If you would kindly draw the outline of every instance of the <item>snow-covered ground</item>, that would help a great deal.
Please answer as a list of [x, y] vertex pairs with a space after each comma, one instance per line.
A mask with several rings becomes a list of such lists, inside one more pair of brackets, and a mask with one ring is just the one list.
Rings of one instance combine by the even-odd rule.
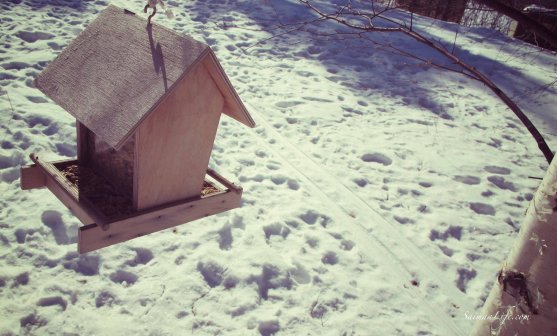
[[[511, 111], [482, 85], [460, 75], [431, 68], [362, 39], [325, 41], [307, 33], [297, 32], [272, 39], [267, 31], [278, 22], [313, 15], [295, 1], [182, 0], [166, 1], [176, 16], [172, 21], [158, 14], [155, 21], [211, 45], [258, 126], [251, 130], [223, 116], [210, 165], [245, 188], [241, 208], [201, 220], [84, 255], [77, 255], [75, 242], [79, 221], [47, 190], [20, 191], [19, 166], [28, 164], [31, 151], [53, 160], [76, 156], [74, 119], [33, 87], [33, 79], [108, 3], [104, 1], [38, 0], [4, 0], [0, 5], [0, 144], [0, 334], [5, 335], [399, 335], [467, 335], [474, 323], [465, 317], [478, 313], [517, 231], [525, 210], [539, 181], [529, 177], [543, 177], [547, 164], [533, 140]], [[556, 77], [557, 57], [486, 29], [470, 29], [417, 17], [413, 24], [421, 32], [452, 47], [455, 30], [459, 30], [454, 52], [486, 74], [514, 98], [545, 135], [552, 148], [557, 148], [556, 89], [538, 90]], [[403, 35], [371, 35], [367, 37], [433, 58], [437, 56]], [[112, 2], [142, 15], [143, 0], [119, 0]]]

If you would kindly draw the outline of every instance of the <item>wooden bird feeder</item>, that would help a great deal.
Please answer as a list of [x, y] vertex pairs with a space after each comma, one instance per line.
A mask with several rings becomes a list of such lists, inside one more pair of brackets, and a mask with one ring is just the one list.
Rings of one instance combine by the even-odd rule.
[[55, 102], [76, 118], [77, 142], [77, 160], [48, 163], [32, 153], [33, 165], [21, 168], [21, 187], [25, 190], [47, 186], [84, 224], [78, 231], [78, 252], [84, 253], [238, 207], [243, 190], [207, 167], [222, 112], [251, 128], [256, 126], [209, 46], [155, 24], [149, 24], [132, 12], [110, 5], [36, 78], [36, 86]]

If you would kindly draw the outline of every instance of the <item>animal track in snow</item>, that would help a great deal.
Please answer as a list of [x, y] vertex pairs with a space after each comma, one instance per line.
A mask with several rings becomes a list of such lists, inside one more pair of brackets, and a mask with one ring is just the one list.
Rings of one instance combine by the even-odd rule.
[[60, 306], [60, 307], [64, 312], [66, 309], [68, 304], [66, 300], [60, 296], [52, 296], [54, 297], [49, 297], [41, 298], [37, 303], [37, 305], [42, 307], [53, 306]]
[[74, 241], [70, 241], [67, 233], [66, 228], [62, 219], [62, 215], [58, 211], [49, 210], [42, 212], [41, 219], [43, 224], [51, 229], [54, 236], [55, 240], [58, 245], [64, 245], [74, 243]]
[[380, 153], [369, 153], [361, 156], [361, 160], [365, 162], [373, 163], [377, 163], [381, 164], [385, 166], [388, 166], [392, 164], [392, 159], [385, 155]]
[[128, 260], [125, 264], [129, 266], [134, 267], [138, 265], [142, 265], [146, 264], [153, 259], [153, 254], [151, 250], [144, 248], [133, 248], [133, 250], [136, 254], [134, 258], [130, 260]]
[[458, 226], [454, 226], [450, 225], [443, 233], [435, 229], [430, 230], [430, 235], [429, 237], [431, 241], [440, 240], [445, 241], [450, 237], [454, 238], [455, 239], [460, 240], [462, 236], [462, 227]]
[[138, 277], [136, 274], [129, 272], [121, 270], [118, 270], [110, 275], [109, 277], [112, 282], [117, 283], [123, 284], [132, 285], [137, 281]]
[[311, 276], [301, 263], [296, 263], [295, 261], [294, 266], [296, 266], [288, 271], [290, 275], [296, 283], [301, 284], [307, 284], [311, 282]]
[[503, 167], [493, 166], [487, 166], [483, 168], [488, 172], [495, 174], [504, 175], [509, 175], [511, 172], [511, 170], [507, 168]]
[[457, 272], [458, 272], [458, 278], [456, 282], [456, 285], [458, 289], [465, 293], [468, 282], [475, 278], [477, 274], [476, 270], [471, 269], [459, 268]]
[[224, 270], [222, 266], [217, 263], [212, 261], [206, 262], [199, 262], [197, 266], [197, 270], [201, 273], [206, 283], [212, 288], [219, 286], [222, 283]]
[[14, 278], [14, 283], [13, 281], [12, 287], [17, 287], [27, 285], [29, 282], [29, 274], [28, 272], [24, 272], [22, 273], [21, 273]]
[[55, 42], [48, 42], [47, 45], [52, 49], [58, 51], [58, 50], [62, 50], [63, 48], [64, 47]]
[[331, 103], [335, 101], [329, 99], [316, 97], [305, 96], [301, 98], [303, 99], [312, 102], [314, 102]]
[[315, 248], [319, 245], [319, 239], [318, 239], [314, 237], [306, 237], [306, 242], [310, 247]]
[[299, 189], [300, 187], [298, 181], [291, 179], [289, 179], [287, 183], [288, 187], [292, 190], [295, 191]]
[[231, 227], [230, 225], [225, 225], [218, 231], [219, 237], [219, 241], [218, 239], [219, 244], [219, 248], [222, 250], [230, 250], [232, 246], [233, 240], [232, 232]]
[[57, 150], [60, 155], [68, 157], [75, 157], [76, 155], [76, 145], [71, 143], [58, 143], [55, 145]]
[[280, 331], [280, 326], [279, 321], [275, 320], [270, 320], [272, 321], [264, 321], [259, 323], [258, 330], [261, 336], [270, 336], [274, 335]]
[[458, 182], [469, 185], [476, 185], [480, 183], [481, 179], [477, 177], [473, 176], [462, 176], [458, 175], [453, 177], [453, 179]]
[[449, 257], [451, 257], [454, 253], [453, 249], [449, 248], [448, 246], [442, 245], [438, 245], [439, 249], [443, 252], [442, 253]]
[[111, 307], [113, 304], [117, 302], [116, 297], [115, 295], [107, 291], [101, 291], [97, 297], [95, 299], [95, 304], [97, 308], [99, 308], [105, 306]]
[[323, 256], [321, 260], [324, 264], [333, 265], [337, 264], [338, 262], [338, 257], [336, 253], [331, 251], [329, 251]]
[[487, 190], [481, 193], [482, 196], [487, 198], [493, 196], [494, 194], [491, 190]]
[[287, 179], [285, 176], [273, 176], [272, 175], [271, 180], [275, 185], [280, 185], [285, 183]]
[[479, 202], [471, 202], [469, 206], [472, 210], [478, 214], [487, 215], [488, 215], [492, 216], [496, 214], [496, 211], [494, 207], [488, 204], [483, 203]]
[[9, 81], [17, 79], [18, 77], [15, 76], [6, 72], [0, 72], [0, 80], [4, 80]]
[[492, 183], [501, 189], [505, 190], [509, 190], [515, 192], [516, 192], [516, 188], [512, 182], [510, 182], [506, 181], [504, 177], [500, 176], [490, 176], [486, 179], [488, 179], [488, 181]]
[[303, 102], [297, 101], [281, 101], [274, 104], [278, 107], [284, 109], [290, 108], [298, 105], [303, 104]]
[[51, 39], [55, 37], [55, 35], [49, 33], [39, 32], [35, 32], [21, 31], [17, 33], [16, 32], [16, 36], [28, 43], [33, 43], [40, 40], [46, 40]]
[[366, 179], [361, 178], [357, 178], [353, 180], [355, 184], [356, 183], [359, 187], [365, 187], [368, 183]]
[[32, 313], [20, 319], [20, 324], [21, 328], [28, 331], [25, 334], [29, 333], [32, 329], [42, 327], [48, 324], [48, 320], [47, 320], [41, 316], [36, 314], [37, 313]]
[[47, 101], [45, 98], [38, 96], [26, 96], [26, 97], [30, 102], [38, 104], [43, 103], [48, 103], [48, 99]]
[[411, 219], [406, 217], [403, 217], [395, 215], [395, 216], [392, 217], [399, 223], [402, 224], [411, 224], [415, 222]]
[[286, 226], [279, 223], [275, 223], [263, 227], [264, 233], [265, 233], [266, 241], [269, 242], [273, 236], [278, 236], [283, 238], [285, 240], [290, 233], [290, 229]]
[[352, 250], [355, 245], [355, 243], [354, 242], [350, 240], [342, 239], [341, 244], [341, 249], [348, 251]]
[[20, 70], [31, 67], [31, 65], [27, 63], [14, 61], [14, 62], [3, 63], [1, 66], [6, 70]]
[[265, 264], [262, 268], [261, 274], [259, 275], [252, 276], [246, 281], [249, 283], [256, 283], [258, 287], [258, 291], [260, 299], [265, 300], [269, 300], [269, 291], [272, 289], [285, 289], [290, 290], [293, 286], [293, 282], [288, 273], [284, 273], [281, 269], [273, 265], [269, 264]]
[[307, 224], [309, 225], [313, 225], [319, 222], [319, 224], [325, 228], [327, 227], [330, 221], [330, 219], [328, 216], [322, 215], [313, 211], [314, 210], [309, 210], [303, 214], [298, 217]]
[[72, 270], [83, 275], [90, 276], [99, 274], [100, 259], [99, 256], [91, 254], [85, 255], [86, 254], [80, 255], [75, 252], [70, 252], [64, 257], [65, 261], [63, 263], [64, 268]]

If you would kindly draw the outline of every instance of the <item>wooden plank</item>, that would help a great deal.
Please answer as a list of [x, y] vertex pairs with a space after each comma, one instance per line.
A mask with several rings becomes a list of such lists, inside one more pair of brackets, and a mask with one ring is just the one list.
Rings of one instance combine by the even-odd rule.
[[222, 94], [225, 98], [225, 104], [223, 110], [225, 114], [251, 128], [255, 127], [255, 123], [239, 96], [235, 90], [213, 51], [212, 50], [205, 56], [203, 61]]
[[135, 202], [137, 210], [140, 210], [200, 195], [210, 156], [216, 134], [224, 100], [218, 89], [204, 65], [201, 63], [192, 70], [189, 75], [179, 82], [173, 92], [164, 99], [154, 112], [145, 120], [136, 133], [136, 182], [137, 190]]
[[28, 190], [36, 188], [41, 188], [46, 186], [46, 178], [40, 168], [35, 165], [31, 165], [27, 166], [20, 167], [20, 185], [22, 190]]
[[84, 253], [92, 251], [139, 237], [198, 219], [239, 207], [241, 202], [241, 194], [231, 191], [204, 198], [198, 198], [188, 201], [180, 203], [176, 203], [169, 206], [161, 207], [133, 217], [115, 222], [109, 224], [107, 229], [103, 230], [99, 225], [93, 224], [81, 227], [79, 231], [78, 248], [79, 253]]
[[36, 86], [57, 103], [115, 149], [119, 149], [144, 119], [174, 86], [177, 81], [193, 67], [209, 50], [208, 46], [189, 37], [180, 35], [155, 23], [148, 26], [146, 20], [111, 4], [74, 40], [62, 52], [36, 79]]
[[227, 179], [214, 170], [210, 168], [207, 169], [207, 174], [213, 178], [220, 183], [227, 187], [228, 189], [233, 191], [237, 193], [242, 193], [242, 187], [238, 186], [231, 182]]
[[73, 214], [84, 224], [95, 223], [102, 225], [106, 224], [106, 219], [87, 202], [85, 198], [80, 198], [79, 192], [75, 186], [65, 178], [57, 168], [53, 164], [39, 160], [39, 158], [33, 154], [31, 154], [31, 158], [35, 163], [36, 167], [39, 168], [45, 177], [46, 181], [46, 186], [62, 203], [68, 207]]

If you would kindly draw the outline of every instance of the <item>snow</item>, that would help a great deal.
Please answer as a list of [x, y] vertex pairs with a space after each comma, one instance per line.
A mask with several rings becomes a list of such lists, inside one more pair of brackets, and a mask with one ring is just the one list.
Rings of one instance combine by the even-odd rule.
[[[481, 84], [458, 74], [439, 70], [387, 50], [385, 42], [430, 59], [442, 58], [403, 35], [367, 35], [368, 39], [325, 40], [303, 31], [269, 39], [272, 26], [313, 15], [294, 1], [166, 1], [176, 17], [172, 20], [158, 14], [153, 20], [211, 45], [258, 126], [252, 130], [224, 116], [221, 120], [210, 167], [244, 186], [241, 208], [80, 256], [75, 245], [79, 221], [47, 190], [20, 191], [18, 167], [29, 163], [28, 154], [34, 152], [54, 160], [76, 156], [74, 120], [33, 86], [33, 79], [108, 3], [104, 1], [14, 0], [0, 3], [0, 86], [0, 142], [0, 245], [0, 334], [135, 335], [467, 335], [474, 323], [465, 316], [477, 315], [518, 230], [525, 211], [540, 180], [548, 166], [530, 135], [508, 108]], [[414, 24], [423, 34], [452, 48], [457, 28], [456, 54], [486, 74], [519, 103], [544, 135], [552, 148], [556, 148], [555, 88], [539, 89], [555, 79], [556, 56], [484, 28], [469, 29], [416, 16]], [[144, 1], [118, 0], [113, 3], [143, 15]], [[323, 23], [320, 29], [336, 29]]]

